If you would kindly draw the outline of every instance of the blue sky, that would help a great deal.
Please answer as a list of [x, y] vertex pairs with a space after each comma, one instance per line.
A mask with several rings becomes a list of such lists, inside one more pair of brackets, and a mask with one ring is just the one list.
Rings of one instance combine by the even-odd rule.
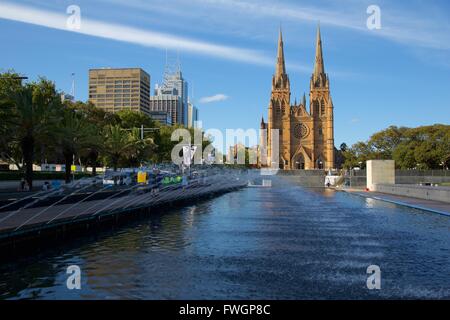
[[[76, 73], [76, 99], [87, 100], [88, 69], [103, 67], [141, 67], [151, 74], [152, 89], [162, 79], [167, 51], [172, 60], [179, 54], [184, 75], [188, 80], [205, 129], [212, 128], [258, 128], [262, 114], [266, 118], [271, 86], [271, 78], [274, 71], [278, 28], [282, 24], [287, 68], [291, 82], [292, 99], [300, 99], [305, 91], [308, 96], [309, 79], [313, 69], [315, 37], [317, 24], [320, 19], [326, 70], [329, 74], [335, 110], [335, 145], [368, 139], [371, 134], [390, 125], [418, 126], [439, 123], [450, 124], [450, 5], [449, 1], [319, 0], [310, 1], [252, 0], [100, 0], [0, 1], [0, 69], [4, 71], [12, 68], [34, 80], [39, 74], [55, 81], [58, 88], [68, 92], [71, 87], [71, 72]], [[81, 9], [81, 29], [76, 32], [66, 29], [66, 10], [69, 5], [78, 5]], [[366, 27], [367, 7], [374, 4], [381, 8], [381, 30], [370, 30]]]

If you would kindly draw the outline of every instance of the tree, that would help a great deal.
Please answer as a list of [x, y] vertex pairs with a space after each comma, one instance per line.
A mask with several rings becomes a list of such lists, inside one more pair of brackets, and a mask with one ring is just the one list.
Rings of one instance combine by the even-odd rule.
[[171, 161], [171, 154], [172, 150], [178, 142], [171, 141], [171, 137], [174, 130], [184, 128], [178, 124], [174, 126], [161, 126], [159, 131], [156, 133], [155, 142], [157, 146], [157, 152], [152, 160], [156, 162], [162, 162]]
[[154, 143], [152, 138], [147, 138], [141, 139], [141, 134], [139, 128], [133, 128], [130, 133], [130, 140], [132, 141], [132, 145], [130, 151], [130, 155], [126, 162], [126, 165], [133, 166], [140, 166], [145, 162], [150, 160], [152, 152], [156, 149], [156, 145]]
[[141, 128], [142, 124], [145, 128], [153, 128], [157, 125], [155, 123], [150, 117], [143, 113], [130, 110], [121, 110], [116, 114], [118, 118], [120, 124], [122, 128], [130, 129], [137, 128]]
[[107, 161], [109, 161], [116, 172], [121, 158], [131, 155], [135, 146], [137, 142], [135, 138], [128, 132], [123, 129], [118, 125], [110, 125], [105, 128], [104, 133], [104, 146], [103, 151], [106, 157]]
[[38, 81], [19, 87], [8, 93], [8, 97], [4, 100], [3, 105], [9, 106], [12, 110], [9, 120], [10, 130], [13, 130], [15, 138], [20, 148], [22, 154], [25, 172], [25, 178], [31, 189], [33, 180], [33, 167], [36, 143], [40, 141], [48, 132], [48, 127], [56, 120], [55, 118], [61, 106], [60, 101], [53, 83], [41, 77]]
[[345, 142], [341, 144], [340, 147], [340, 151], [342, 152], [346, 152], [348, 149], [348, 147], [346, 143]]
[[14, 104], [11, 98], [15, 94], [22, 89], [22, 82], [20, 79], [20, 75], [12, 71], [8, 71], [8, 72], [0, 74], [0, 119], [3, 119], [0, 123], [0, 159], [10, 163], [14, 163], [21, 171], [23, 160], [20, 145], [15, 138], [15, 132], [13, 124], [11, 121], [13, 119], [14, 111]]
[[392, 153], [395, 149], [401, 142], [403, 136], [408, 129], [403, 127], [399, 128], [395, 126], [391, 126], [385, 130], [378, 132], [371, 136], [368, 143], [372, 153], [372, 156], [378, 159], [392, 159]]
[[65, 179], [66, 183], [70, 182], [71, 166], [73, 162], [73, 158], [78, 155], [87, 148], [95, 148], [100, 145], [100, 137], [98, 136], [94, 126], [88, 122], [84, 121], [81, 115], [69, 109], [67, 109], [62, 112], [62, 119], [58, 124], [54, 131], [57, 133], [57, 144], [63, 156], [65, 164]]
[[99, 164], [99, 158], [102, 151], [102, 144], [104, 129], [106, 126], [119, 124], [120, 118], [115, 114], [107, 112], [102, 109], [96, 107], [90, 102], [84, 103], [79, 101], [74, 103], [69, 101], [65, 102], [66, 107], [72, 110], [81, 116], [84, 121], [91, 124], [93, 133], [92, 134], [96, 136], [100, 143], [94, 143], [89, 145], [81, 151], [80, 157], [86, 161], [84, 162], [92, 167], [92, 175], [96, 176], [96, 169]]
[[376, 133], [366, 142], [359, 142], [353, 145], [348, 151], [344, 153], [346, 167], [350, 168], [357, 165], [357, 163], [366, 161], [371, 159], [375, 160], [380, 159], [394, 159], [396, 163], [397, 168], [404, 169], [440, 169], [448, 167], [447, 163], [450, 156], [450, 126], [446, 125], [436, 124], [436, 125], [413, 128], [398, 127], [392, 126], [385, 130]]

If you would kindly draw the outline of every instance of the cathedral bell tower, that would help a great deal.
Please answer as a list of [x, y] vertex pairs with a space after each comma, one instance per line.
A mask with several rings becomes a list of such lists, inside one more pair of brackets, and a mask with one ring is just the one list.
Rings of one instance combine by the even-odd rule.
[[319, 25], [317, 32], [315, 62], [314, 69], [310, 84], [310, 114], [313, 119], [313, 133], [314, 131], [312, 161], [314, 161], [314, 167], [318, 169], [329, 169], [334, 168], [334, 139], [333, 116], [333, 105], [330, 93], [329, 80], [328, 76], [325, 72], [323, 57], [321, 35]]
[[[292, 107], [290, 103], [290, 81], [286, 72], [282, 31], [279, 32], [276, 67], [272, 80], [272, 87], [268, 113], [268, 121], [266, 125], [262, 119], [261, 128], [263, 133], [267, 131], [267, 137], [260, 135], [261, 151], [265, 156], [264, 146], [267, 150], [267, 166], [274, 168], [275, 166], [285, 170], [293, 169], [308, 170], [318, 169], [325, 170], [334, 168], [334, 137], [333, 114], [333, 104], [330, 93], [329, 78], [325, 72], [320, 27], [318, 27], [316, 41], [314, 70], [310, 80], [310, 99], [309, 110], [307, 110], [307, 103], [305, 94], [299, 106], [296, 101]], [[279, 136], [273, 134], [272, 130], [278, 130]], [[260, 164], [264, 166], [262, 160]]]
[[275, 71], [272, 82], [272, 91], [269, 106], [268, 131], [267, 130], [268, 142], [267, 148], [268, 150], [268, 161], [272, 163], [277, 161], [276, 156], [272, 152], [272, 138], [271, 129], [279, 129], [279, 167], [282, 169], [290, 169], [290, 163], [291, 154], [290, 145], [290, 83], [289, 78], [286, 72], [282, 32], [280, 28], [278, 43], [277, 60]]

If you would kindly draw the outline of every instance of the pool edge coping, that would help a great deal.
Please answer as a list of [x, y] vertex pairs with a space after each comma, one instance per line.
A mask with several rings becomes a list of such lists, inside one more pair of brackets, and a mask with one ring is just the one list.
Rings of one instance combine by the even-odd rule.
[[369, 198], [377, 200], [395, 204], [407, 207], [414, 209], [430, 212], [438, 214], [443, 216], [450, 217], [450, 212], [444, 211], [439, 210], [427, 207], [419, 206], [404, 202], [400, 201], [393, 200], [367, 194], [362, 193], [357, 191], [349, 191], [340, 189], [340, 190], [336, 189], [339, 191], [354, 195], [356, 195], [365, 198]]

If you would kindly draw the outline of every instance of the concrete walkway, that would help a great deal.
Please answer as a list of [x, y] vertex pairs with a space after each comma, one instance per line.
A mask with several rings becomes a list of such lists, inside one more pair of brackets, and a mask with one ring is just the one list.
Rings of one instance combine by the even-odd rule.
[[412, 208], [431, 212], [436, 213], [447, 216], [450, 216], [450, 204], [448, 203], [436, 201], [420, 199], [402, 196], [386, 194], [378, 192], [367, 192], [362, 190], [356, 189], [336, 189], [342, 191], [343, 191], [360, 196], [388, 202]]
[[210, 177], [207, 181], [193, 181], [185, 187], [180, 184], [163, 186], [157, 194], [151, 193], [152, 185], [134, 185], [117, 192], [106, 198], [97, 200], [93, 200], [90, 196], [97, 193], [89, 193], [75, 203], [63, 203], [63, 198], [49, 205], [47, 204], [41, 207], [29, 206], [24, 206], [18, 209], [11, 209], [0, 212], [0, 239], [5, 239], [22, 233], [49, 228], [55, 225], [69, 225], [82, 220], [92, 220], [115, 213], [124, 214], [142, 208], [150, 208], [159, 205], [169, 205], [177, 201], [189, 201], [203, 197], [229, 192], [246, 186], [246, 180], [238, 180], [232, 177], [227, 180], [218, 175]]
[[[0, 181], [0, 193], [9, 193], [16, 192], [18, 189], [20, 184], [20, 180], [9, 180], [5, 181]], [[41, 191], [42, 187], [45, 182], [50, 182], [50, 183], [55, 180], [53, 179], [49, 179], [45, 180], [33, 180], [33, 190]], [[60, 184], [64, 184], [64, 180], [57, 180]]]

